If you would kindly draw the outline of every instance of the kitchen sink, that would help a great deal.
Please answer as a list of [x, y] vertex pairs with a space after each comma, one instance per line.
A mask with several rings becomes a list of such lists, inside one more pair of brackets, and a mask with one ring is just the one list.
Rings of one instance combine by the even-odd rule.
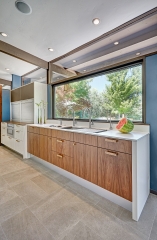
[[56, 127], [59, 128], [57, 127], [61, 128], [63, 126], [61, 125], [51, 125], [48, 127]]
[[74, 130], [84, 130], [84, 129], [80, 127], [70, 126], [64, 126], [66, 127], [62, 127], [61, 129], [65, 129]]
[[92, 133], [98, 133], [107, 131], [108, 130], [98, 129], [86, 128], [82, 130], [87, 133], [87, 132]]

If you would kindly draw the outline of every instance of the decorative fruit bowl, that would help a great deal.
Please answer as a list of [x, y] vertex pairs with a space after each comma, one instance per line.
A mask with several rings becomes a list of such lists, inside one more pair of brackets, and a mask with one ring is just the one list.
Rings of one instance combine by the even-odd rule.
[[134, 128], [134, 125], [132, 121], [126, 118], [122, 118], [118, 123], [116, 127], [116, 129], [122, 133], [127, 133], [131, 132]]

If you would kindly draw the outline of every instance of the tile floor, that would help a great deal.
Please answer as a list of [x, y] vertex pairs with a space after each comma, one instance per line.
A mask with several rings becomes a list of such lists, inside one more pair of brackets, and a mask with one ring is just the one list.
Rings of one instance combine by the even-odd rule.
[[16, 153], [2, 146], [0, 148], [0, 240], [88, 240], [157, 240], [157, 196], [150, 194], [150, 195], [143, 212], [138, 222], [132, 221], [130, 212], [88, 190], [53, 171], [30, 159], [24, 160]]

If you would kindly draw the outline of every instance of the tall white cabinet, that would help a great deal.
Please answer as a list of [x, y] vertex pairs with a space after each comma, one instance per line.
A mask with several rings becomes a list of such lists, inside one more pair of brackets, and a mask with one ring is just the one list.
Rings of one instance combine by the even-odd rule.
[[[11, 119], [12, 121], [21, 122], [34, 123], [38, 123], [38, 106], [35, 104], [42, 101], [47, 102], [47, 84], [46, 84], [35, 82], [28, 84], [16, 89], [12, 90], [11, 93]], [[47, 116], [47, 107], [45, 110], [46, 118]]]

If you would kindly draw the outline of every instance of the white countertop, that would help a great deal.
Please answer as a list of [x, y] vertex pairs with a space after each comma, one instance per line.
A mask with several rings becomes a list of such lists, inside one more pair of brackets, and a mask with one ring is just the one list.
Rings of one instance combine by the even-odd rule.
[[[144, 132], [132, 131], [132, 132], [127, 134], [121, 133], [117, 130], [108, 130], [104, 132], [97, 133], [87, 132], [81, 130], [67, 129], [63, 129], [56, 127], [48, 127], [53, 124], [28, 124], [28, 126], [33, 126], [40, 127], [44, 128], [53, 129], [64, 131], [76, 132], [79, 133], [91, 135], [106, 137], [113, 138], [121, 139], [126, 140], [136, 141], [149, 134], [149, 132]], [[77, 126], [78, 128], [82, 126]], [[99, 129], [102, 130], [104, 129]]]

